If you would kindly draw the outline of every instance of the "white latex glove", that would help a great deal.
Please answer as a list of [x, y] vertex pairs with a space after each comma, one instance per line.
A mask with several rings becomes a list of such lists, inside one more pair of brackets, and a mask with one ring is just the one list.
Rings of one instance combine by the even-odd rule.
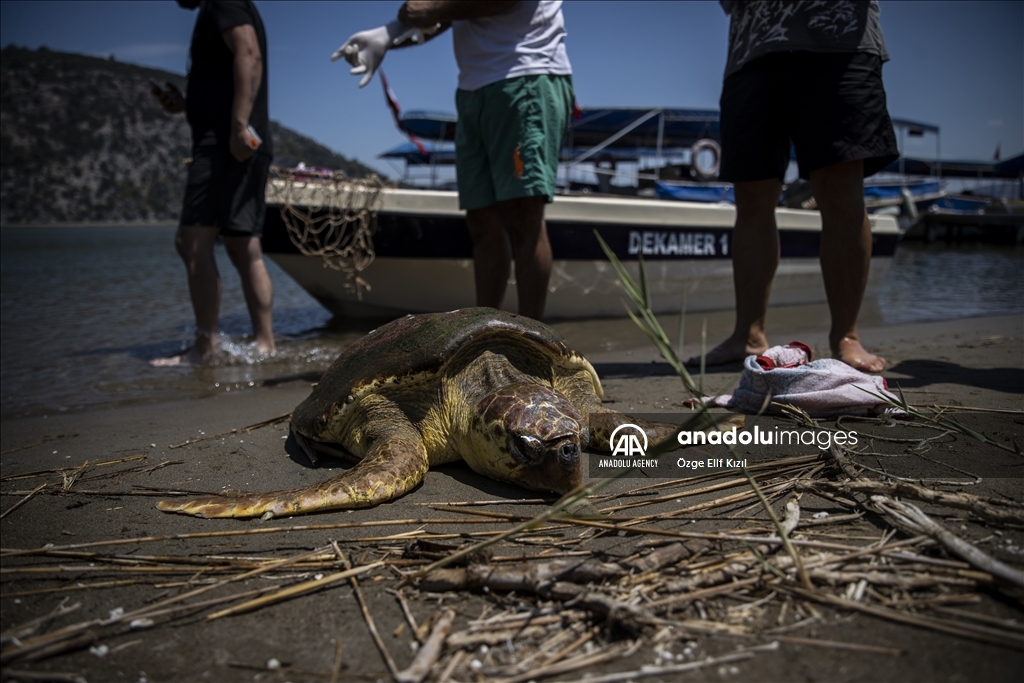
[[406, 42], [416, 45], [422, 44], [440, 30], [442, 24], [435, 24], [435, 26], [426, 29], [414, 28], [409, 28], [392, 40], [391, 47], [402, 47]]
[[363, 88], [371, 79], [382, 62], [387, 51], [392, 45], [395, 38], [405, 33], [408, 29], [402, 24], [396, 20], [386, 25], [354, 34], [340, 47], [331, 55], [331, 61], [336, 61], [342, 57], [353, 66], [349, 73], [353, 75], [365, 74], [358, 85]]

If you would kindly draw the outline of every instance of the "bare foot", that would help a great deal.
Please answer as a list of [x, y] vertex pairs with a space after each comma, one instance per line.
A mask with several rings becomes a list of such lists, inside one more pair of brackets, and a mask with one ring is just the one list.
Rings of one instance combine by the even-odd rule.
[[854, 368], [863, 372], [877, 373], [883, 371], [886, 365], [885, 359], [870, 353], [865, 350], [858, 339], [849, 336], [843, 338], [832, 349], [832, 357], [840, 360]]
[[[766, 339], [762, 337], [758, 339], [748, 338], [744, 340], [733, 336], [706, 353], [705, 360], [705, 366], [714, 366], [743, 361], [747, 356], [763, 353], [768, 347]], [[698, 355], [688, 359], [684, 364], [691, 367], [699, 367], [702, 358]]]
[[210, 366], [217, 365], [219, 360], [218, 356], [214, 354], [203, 354], [197, 351], [195, 347], [191, 347], [184, 353], [170, 357], [154, 359], [149, 362], [151, 367], [172, 367], [195, 366]]

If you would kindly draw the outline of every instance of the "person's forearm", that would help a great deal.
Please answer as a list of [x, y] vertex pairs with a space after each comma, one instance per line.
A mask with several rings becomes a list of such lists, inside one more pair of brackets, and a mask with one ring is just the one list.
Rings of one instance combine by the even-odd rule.
[[235, 43], [233, 66], [234, 84], [234, 91], [232, 111], [232, 126], [235, 131], [246, 129], [249, 124], [249, 120], [256, 97], [261, 85], [263, 65], [259, 45], [253, 40], [240, 40]]
[[453, 21], [471, 19], [494, 15], [504, 11], [515, 4], [517, 0], [406, 0], [399, 12], [398, 19], [407, 26], [418, 28], [429, 28], [439, 24], [448, 24]]
[[240, 50], [234, 57], [234, 94], [232, 112], [232, 124], [235, 129], [245, 129], [249, 124], [249, 120], [254, 103], [262, 81], [262, 59], [257, 47], [255, 53], [248, 50]]

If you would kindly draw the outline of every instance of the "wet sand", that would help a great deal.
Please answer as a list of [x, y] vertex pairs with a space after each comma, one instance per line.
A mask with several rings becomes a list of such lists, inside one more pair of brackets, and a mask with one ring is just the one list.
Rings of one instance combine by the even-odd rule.
[[[186, 440], [221, 434], [288, 413], [309, 393], [309, 380], [300, 377], [202, 399], [3, 420], [2, 476], [145, 454], [145, 459], [87, 471], [67, 495], [46, 495], [63, 484], [58, 474], [3, 481], [5, 512], [42, 482], [49, 486], [0, 520], [4, 551], [158, 535], [423, 518], [451, 518], [454, 514], [424, 507], [424, 503], [536, 497], [531, 493], [483, 478], [458, 464], [431, 471], [422, 486], [405, 497], [377, 508], [271, 521], [203, 520], [157, 512], [154, 497], [125, 494], [140, 486], [208, 491], [227, 489], [267, 490], [306, 485], [328, 474], [311, 466], [287, 438], [286, 422], [171, 449]], [[97, 626], [95, 644], [108, 647], [104, 657], [82, 649], [33, 662], [11, 662], [5, 669], [77, 674], [89, 681], [270, 681], [329, 680], [339, 638], [342, 644], [342, 680], [388, 680], [387, 669], [370, 636], [350, 587], [344, 581], [329, 589], [240, 616], [206, 621], [207, 610], [144, 631]], [[868, 312], [861, 334], [867, 346], [890, 362], [884, 376], [914, 404], [958, 406], [1018, 412], [958, 412], [958, 420], [1004, 443], [1024, 443], [1024, 323], [1020, 315], [876, 328]], [[820, 606], [822, 620], [794, 634], [802, 637], [896, 648], [903, 654], [891, 656], [789, 643], [723, 669], [711, 667], [672, 680], [866, 680], [919, 681], [1016, 680], [1024, 664], [1022, 652]], [[82, 606], [42, 627], [42, 631], [135, 608], [175, 594], [180, 588], [139, 584], [17, 596], [23, 592], [137, 578], [146, 575], [111, 562], [60, 572], [61, 562], [77, 563], [80, 558], [14, 558], [3, 558], [2, 625], [4, 631], [47, 614], [65, 600]], [[604, 381], [607, 401], [617, 409], [634, 412], [682, 412], [683, 391], [679, 380], [629, 321], [559, 322], [554, 325], [586, 352]], [[338, 541], [357, 565], [367, 550], [357, 538], [410, 531], [417, 525], [364, 527], [158, 542], [99, 548], [127, 555], [292, 555]], [[912, 477], [966, 477], [983, 471], [981, 484], [963, 488], [973, 494], [1024, 499], [1024, 471], [1018, 458], [957, 434], [936, 445], [933, 461], [870, 461]], [[359, 578], [378, 628], [400, 668], [412, 661], [409, 632], [397, 601], [387, 590], [398, 587], [395, 574], [381, 569]], [[827, 350], [823, 309], [774, 310], [769, 320], [776, 344], [799, 338], [817, 351]], [[1021, 568], [1024, 532], [1008, 528], [998, 537], [983, 525], [948, 516], [941, 521], [995, 557]], [[994, 618], [1024, 620], [1020, 597], [986, 589], [968, 609]], [[496, 602], [492, 597], [454, 593], [443, 602], [457, 609], [457, 630]], [[734, 637], [697, 635], [697, 656], [726, 653], [751, 643]], [[592, 673], [633, 670], [656, 661], [649, 644], [628, 659], [593, 668]], [[913, 422], [891, 426], [858, 423], [858, 428], [894, 439], [923, 437]], [[735, 387], [740, 366], [711, 369], [705, 378], [708, 389]], [[409, 593], [411, 612], [421, 624], [438, 610], [438, 598]], [[729, 329], [732, 314], [707, 315], [709, 348]], [[685, 353], [698, 353], [702, 317], [687, 320]], [[165, 463], [162, 468], [110, 478], [89, 478], [125, 467]], [[701, 519], [686, 528], [694, 530], [737, 528], [737, 521]], [[486, 509], [505, 513], [538, 514], [541, 506], [509, 504]], [[253, 590], [274, 582], [254, 577], [225, 590]], [[187, 573], [153, 578], [166, 582], [205, 578]], [[278, 671], [259, 671], [271, 657], [287, 665]], [[602, 549], [614, 556], [619, 540], [610, 537]], [[623, 490], [638, 485], [633, 478], [613, 484]], [[52, 568], [34, 573], [18, 571], [30, 565]], [[675, 337], [676, 321], [665, 320], [665, 328]], [[791, 455], [814, 453], [805, 447], [791, 449]], [[554, 678], [576, 680], [581, 672]]]

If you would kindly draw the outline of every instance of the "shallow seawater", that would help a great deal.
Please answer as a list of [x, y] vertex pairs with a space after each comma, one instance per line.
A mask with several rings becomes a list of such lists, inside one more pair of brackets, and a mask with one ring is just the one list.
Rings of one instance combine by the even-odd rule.
[[893, 262], [876, 294], [877, 306], [883, 322], [893, 324], [1024, 313], [1024, 245], [1002, 246], [987, 244], [960, 244], [954, 245], [905, 242], [899, 245]]
[[[222, 279], [221, 333], [226, 362], [217, 368], [151, 368], [147, 361], [179, 352], [191, 342], [194, 327], [183, 267], [173, 247], [174, 226], [140, 226], [3, 228], [0, 232], [0, 341], [0, 415], [6, 417], [86, 409], [131, 402], [154, 402], [204, 396], [218, 392], [243, 391], [271, 383], [300, 379], [314, 382], [348, 344], [382, 322], [378, 320], [337, 321], [268, 259], [275, 290], [274, 314], [278, 353], [265, 359], [255, 349], [238, 277], [221, 247], [216, 250]], [[865, 302], [874, 320], [889, 324], [1024, 312], [1024, 247], [901, 245], [874, 304]], [[646, 343], [628, 319], [556, 323], [556, 327], [588, 353]], [[689, 325], [687, 338], [698, 328]]]
[[173, 399], [248, 388], [270, 380], [318, 376], [348, 343], [366, 331], [357, 326], [350, 330], [330, 326], [331, 315], [268, 259], [275, 290], [274, 312], [278, 351], [273, 358], [261, 358], [250, 336], [251, 328], [238, 277], [221, 245], [216, 250], [222, 280], [221, 343], [226, 362], [218, 368], [151, 368], [147, 361], [182, 351], [192, 340], [194, 326], [183, 266], [173, 246], [174, 226], [2, 228], [2, 276], [0, 380], [2, 384], [2, 416], [82, 409], [102, 404]]

